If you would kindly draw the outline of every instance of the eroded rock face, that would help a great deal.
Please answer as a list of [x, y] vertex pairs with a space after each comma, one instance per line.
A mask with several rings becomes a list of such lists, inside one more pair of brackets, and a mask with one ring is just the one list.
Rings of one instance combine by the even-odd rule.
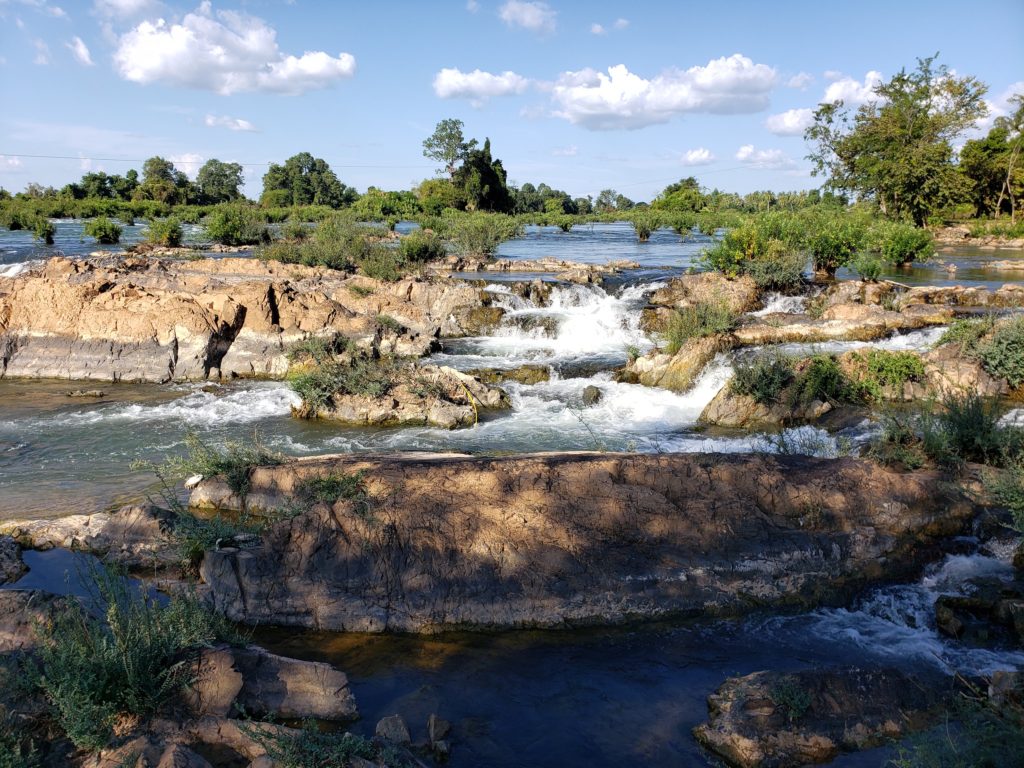
[[480, 325], [469, 316], [486, 301], [479, 290], [463, 282], [439, 278], [427, 280], [408, 278], [392, 285], [331, 270], [236, 258], [182, 262], [166, 262], [136, 258], [79, 261], [56, 257], [37, 269], [0, 282], [0, 376], [166, 382], [243, 376], [282, 377], [287, 370], [286, 348], [306, 336], [338, 333], [371, 345], [379, 334], [377, 316], [391, 316], [406, 329], [401, 340], [391, 340], [392, 352], [421, 354], [436, 336], [461, 336]]
[[729, 386], [724, 386], [705, 408], [700, 417], [701, 422], [726, 427], [747, 428], [757, 426], [778, 426], [795, 422], [816, 420], [832, 410], [831, 403], [815, 400], [809, 403], [792, 403], [784, 396], [776, 402], [767, 404], [758, 403], [752, 396], [734, 393]]
[[881, 745], [931, 723], [933, 709], [942, 698], [921, 682], [895, 670], [868, 670], [845, 668], [833, 670], [812, 670], [786, 675], [775, 672], [758, 672], [738, 678], [729, 678], [708, 700], [710, 720], [693, 731], [699, 742], [737, 768], [787, 768], [829, 762], [844, 751], [855, 751]]
[[[974, 514], [973, 504], [933, 472], [893, 473], [865, 460], [726, 455], [544, 454], [492, 459], [457, 456], [326, 457], [255, 470], [246, 503], [250, 510], [284, 508], [303, 479], [333, 472], [365, 472], [369, 500], [357, 506], [343, 500], [273, 525], [258, 548], [207, 553], [200, 570], [218, 610], [241, 622], [294, 625], [341, 631], [430, 631], [459, 627], [555, 627], [681, 614], [735, 614], [755, 606], [810, 605], [841, 600], [877, 580], [910, 576], [935, 555], [938, 537], [959, 534]], [[194, 506], [238, 508], [240, 502], [222, 482], [208, 479], [192, 492]]]
[[892, 311], [875, 304], [842, 303], [833, 305], [825, 310], [820, 318], [802, 317], [789, 318], [786, 323], [778, 324], [759, 322], [742, 325], [733, 332], [738, 344], [742, 346], [801, 342], [806, 343], [833, 341], [870, 341], [883, 338], [897, 331], [908, 331], [951, 322], [954, 318], [954, 311], [947, 307], [923, 305], [909, 306], [902, 311]]
[[21, 548], [17, 541], [6, 535], [0, 535], [0, 585], [14, 582], [28, 570], [21, 557]]

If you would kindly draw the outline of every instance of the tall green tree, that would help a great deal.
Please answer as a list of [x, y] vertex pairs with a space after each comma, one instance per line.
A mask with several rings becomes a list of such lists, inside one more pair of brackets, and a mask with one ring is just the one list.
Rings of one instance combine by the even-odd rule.
[[651, 202], [651, 208], [670, 211], [698, 212], [704, 208], [705, 202], [704, 196], [701, 191], [699, 183], [695, 177], [691, 176], [669, 185]]
[[443, 120], [438, 123], [433, 134], [423, 141], [423, 155], [442, 164], [449, 176], [454, 179], [459, 164], [465, 161], [471, 152], [475, 150], [478, 142], [474, 139], [467, 142], [463, 134], [464, 125], [461, 120], [448, 118]]
[[1010, 105], [1015, 108], [1011, 114], [998, 117], [986, 137], [966, 142], [960, 153], [960, 167], [970, 183], [970, 200], [977, 216], [999, 215], [1008, 211], [1015, 222], [1018, 202], [1024, 195], [1024, 161], [1021, 156], [1024, 145], [1024, 94], [1018, 94], [1010, 98]]
[[283, 165], [271, 164], [263, 179], [263, 194], [260, 201], [267, 205], [324, 205], [337, 208], [352, 204], [359, 196], [355, 190], [340, 182], [325, 160], [313, 157], [308, 151], [291, 156]]
[[473, 149], [469, 151], [460, 167], [456, 170], [453, 182], [465, 197], [467, 210], [477, 210], [509, 213], [513, 210], [514, 203], [507, 186], [507, 176], [500, 159], [492, 158], [490, 141], [488, 137], [480, 150]]
[[172, 162], [159, 156], [155, 156], [144, 161], [142, 182], [132, 191], [132, 200], [153, 200], [172, 205], [190, 203], [198, 197], [195, 189], [185, 173], [177, 169]]
[[240, 187], [243, 183], [243, 170], [241, 165], [237, 163], [227, 163], [214, 159], [209, 159], [199, 170], [196, 179], [196, 184], [198, 188], [201, 200], [205, 204], [213, 204], [234, 201], [241, 197]]
[[967, 196], [967, 182], [955, 165], [953, 142], [988, 112], [983, 98], [988, 88], [974, 77], [956, 77], [945, 65], [936, 66], [937, 55], [919, 60], [915, 71], [900, 70], [889, 82], [876, 86], [873, 97], [852, 114], [842, 101], [820, 104], [814, 115], [814, 122], [804, 133], [812, 148], [808, 157], [814, 165], [813, 174], [826, 176], [828, 189], [848, 191], [875, 200], [885, 214], [923, 225], [931, 215]]

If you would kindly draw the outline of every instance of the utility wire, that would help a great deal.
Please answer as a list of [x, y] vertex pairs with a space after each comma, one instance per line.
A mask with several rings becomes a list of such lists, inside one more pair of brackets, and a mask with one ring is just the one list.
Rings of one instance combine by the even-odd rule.
[[[32, 154], [0, 152], [0, 156], [35, 159], [47, 159], [104, 162], [145, 163], [143, 159], [100, 157], [71, 156]], [[434, 165], [384, 165], [362, 164], [346, 164], [330, 162], [331, 167], [346, 168], [434, 168]], [[244, 166], [267, 166], [280, 163], [266, 162], [239, 162], [238, 164]]]

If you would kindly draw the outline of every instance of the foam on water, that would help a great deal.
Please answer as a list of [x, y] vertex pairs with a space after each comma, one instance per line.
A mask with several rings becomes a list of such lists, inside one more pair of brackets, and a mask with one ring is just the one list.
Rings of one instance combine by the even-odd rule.
[[758, 317], [776, 313], [798, 314], [802, 314], [806, 311], [807, 296], [787, 296], [777, 292], [772, 292], [767, 295], [764, 301], [764, 307], [761, 309], [748, 314]]
[[0, 278], [11, 278], [15, 277], [28, 269], [30, 265], [30, 262], [17, 262], [12, 264], [0, 265]]
[[873, 348], [894, 351], [927, 351], [935, 345], [947, 329], [945, 325], [901, 334], [897, 334], [887, 338], [874, 341], [839, 341], [808, 343], [791, 343], [772, 346], [782, 354], [796, 356], [805, 356], [818, 353], [836, 354], [859, 349]]
[[941, 635], [935, 627], [934, 606], [939, 596], [945, 594], [964, 595], [970, 592], [969, 579], [992, 577], [1008, 579], [1014, 574], [1009, 560], [1012, 547], [1002, 547], [993, 554], [949, 555], [940, 563], [930, 568], [917, 583], [876, 589], [858, 601], [852, 609], [824, 609], [802, 617], [778, 618], [767, 621], [767, 626], [773, 631], [784, 631], [797, 625], [825, 639], [854, 645], [859, 649], [900, 663], [910, 660], [936, 665], [945, 671], [971, 675], [986, 675], [1001, 669], [1015, 669], [1024, 666], [1024, 651], [975, 648], [955, 642]]

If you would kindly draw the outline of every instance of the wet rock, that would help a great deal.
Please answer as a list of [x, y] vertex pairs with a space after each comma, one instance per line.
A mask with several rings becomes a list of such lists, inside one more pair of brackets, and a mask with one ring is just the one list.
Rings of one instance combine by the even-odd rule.
[[161, 756], [156, 768], [214, 768], [209, 762], [189, 748], [180, 744], [175, 744], [168, 747]]
[[[656, 455], [570, 453], [488, 458], [417, 454], [391, 457], [325, 456], [254, 470], [246, 503], [250, 512], [286, 507], [305, 477], [364, 471], [367, 498], [358, 507], [346, 499], [277, 523], [264, 534], [261, 545], [244, 551], [207, 551], [200, 569], [214, 606], [230, 618], [248, 623], [285, 624], [340, 631], [437, 631], [456, 628], [557, 627], [673, 615], [735, 614], [770, 606], [811, 606], [840, 601], [873, 583], [912, 576], [940, 554], [938, 541], [965, 532], [977, 509], [937, 471], [891, 472], [868, 460], [749, 455], [692, 454]], [[239, 502], [222, 480], [211, 478], [192, 491], [194, 505], [237, 510]]]
[[451, 728], [451, 724], [436, 714], [432, 714], [428, 717], [427, 726], [428, 740], [433, 744], [447, 738]]
[[617, 378], [622, 381], [667, 389], [682, 393], [688, 391], [694, 384], [699, 376], [716, 355], [731, 348], [733, 338], [727, 334], [689, 340], [683, 344], [674, 356], [657, 350], [629, 361]]
[[375, 735], [393, 744], [400, 745], [407, 745], [411, 743], [410, 733], [404, 720], [400, 715], [396, 714], [382, 719], [377, 723], [375, 730]]
[[492, 306], [472, 308], [467, 314], [466, 321], [464, 327], [468, 335], [480, 336], [489, 333], [498, 327], [505, 314], [505, 310]]
[[21, 547], [12, 537], [0, 534], [0, 585], [14, 582], [29, 570], [21, 558]]
[[315, 718], [321, 720], [351, 720], [359, 714], [346, 675], [329, 664], [297, 660], [273, 654], [255, 646], [240, 648], [222, 646], [203, 650], [200, 656], [197, 680], [186, 695], [191, 711], [199, 715], [207, 714], [223, 717], [242, 712], [254, 715], [272, 714], [284, 718]]
[[758, 308], [760, 291], [753, 279], [748, 276], [729, 278], [718, 272], [706, 272], [687, 275], [671, 279], [666, 286], [655, 291], [650, 299], [650, 303], [657, 306], [681, 308], [698, 304], [722, 304], [738, 315]]
[[582, 399], [583, 405], [588, 407], [595, 405], [601, 401], [603, 397], [602, 390], [598, 387], [593, 385], [589, 385], [584, 388], [582, 395]]
[[807, 404], [791, 401], [784, 392], [775, 403], [764, 404], [758, 403], [753, 397], [735, 393], [727, 386], [721, 389], [700, 415], [700, 420], [704, 423], [727, 427], [746, 428], [757, 426], [779, 426], [804, 421], [815, 421], [831, 411], [832, 405], [826, 402], [815, 400]]
[[1010, 643], [1024, 646], [1024, 583], [987, 579], [979, 579], [972, 582], [972, 592], [968, 595], [941, 595], [935, 603], [935, 613], [936, 625], [939, 631], [966, 644], [982, 646]]
[[489, 368], [466, 371], [467, 375], [472, 376], [489, 385], [498, 385], [505, 381], [514, 381], [522, 384], [529, 385], [549, 381], [551, 374], [550, 367], [543, 365], [531, 365], [527, 364], [516, 368], [506, 369]]
[[154, 566], [172, 566], [180, 563], [180, 554], [169, 534], [163, 512], [149, 505], [124, 507], [112, 513], [103, 512], [90, 515], [73, 515], [49, 520], [13, 520], [0, 522], [0, 534], [10, 535], [23, 546], [46, 551], [55, 547], [84, 550], [131, 568], [150, 568]]
[[79, 389], [66, 392], [66, 396], [70, 398], [102, 398], [106, 396], [106, 391], [96, 389], [88, 390], [83, 390]]
[[898, 671], [844, 668], [832, 670], [812, 670], [786, 675], [775, 672], [761, 672], [729, 679], [708, 699], [709, 721], [693, 730], [701, 744], [737, 768], [787, 768], [829, 762], [845, 751], [856, 751], [884, 744], [931, 724], [934, 708], [941, 702], [941, 694], [925, 684]]

